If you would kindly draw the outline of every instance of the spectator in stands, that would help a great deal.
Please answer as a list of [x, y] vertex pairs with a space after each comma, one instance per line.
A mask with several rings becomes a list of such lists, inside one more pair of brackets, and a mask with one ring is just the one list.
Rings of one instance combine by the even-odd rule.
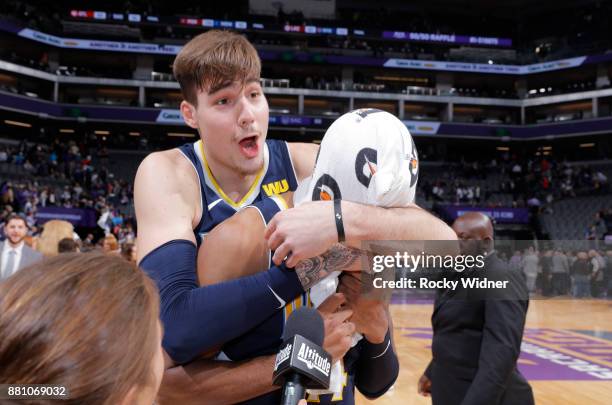
[[508, 262], [508, 258], [506, 252], [501, 251], [500, 253], [499, 251], [499, 257], [503, 262], [507, 264]]
[[567, 197], [575, 197], [575, 193], [573, 189], [573, 185], [571, 179], [572, 178], [567, 178], [562, 182], [561, 187], [562, 196]]
[[592, 249], [588, 252], [591, 271], [590, 279], [592, 296], [596, 298], [600, 297], [604, 291], [604, 282], [605, 262], [603, 258], [598, 251]]
[[6, 182], [8, 183], [5, 183], [0, 191], [1, 195], [1, 200], [4, 205], [8, 205], [12, 206], [15, 202], [15, 199], [13, 187], [11, 182]]
[[577, 298], [583, 298], [591, 296], [590, 284], [591, 270], [588, 259], [587, 253], [583, 251], [577, 253], [575, 262], [571, 265], [571, 270], [573, 289], [573, 296]]
[[514, 255], [510, 258], [509, 262], [509, 266], [511, 270], [516, 271], [520, 271], [522, 267], [522, 255], [520, 250], [515, 250]]
[[102, 244], [102, 251], [107, 254], [119, 255], [121, 252], [117, 239], [114, 235], [109, 233], [104, 238]]
[[127, 260], [131, 262], [136, 263], [137, 262], [136, 249], [137, 249], [135, 243], [127, 242], [129, 243], [124, 243], [121, 247], [121, 256]]
[[94, 247], [94, 235], [90, 233], [83, 239], [82, 244], [83, 251], [84, 250], [92, 250]]
[[538, 264], [539, 262], [537, 253], [532, 245], [524, 252], [523, 263], [523, 271], [526, 277], [527, 285], [529, 292], [536, 292], [536, 281], [538, 273]]
[[124, 243], [134, 243], [136, 237], [133, 226], [132, 226], [131, 222], [126, 222], [122, 224], [124, 226], [119, 229], [119, 230], [117, 234], [119, 243], [123, 244]]
[[607, 180], [608, 182], [607, 176], [603, 173], [604, 172], [597, 170], [593, 176], [593, 187], [595, 192], [603, 193], [607, 191], [608, 185]]
[[605, 265], [604, 272], [604, 284], [606, 287], [606, 294], [605, 294], [608, 299], [612, 299], [612, 249], [608, 249], [606, 253], [604, 260]]
[[592, 224], [595, 228], [596, 240], [602, 239], [607, 232], [607, 227], [603, 217], [604, 212], [602, 211], [595, 212], [594, 217], [593, 224]]
[[585, 239], [588, 240], [598, 240], [597, 227], [594, 225], [590, 225], [585, 233]]
[[552, 257], [552, 250], [548, 249], [542, 253], [540, 260], [540, 271], [538, 275], [540, 280], [540, 288], [542, 295], [547, 296], [551, 295], [552, 287], [551, 281], [552, 277], [552, 268], [553, 264]]
[[8, 217], [4, 228], [6, 236], [6, 240], [0, 243], [0, 280], [6, 279], [18, 271], [42, 259], [42, 255], [25, 244], [25, 239], [27, 235], [28, 226], [24, 218], [16, 214], [13, 214]]
[[444, 192], [443, 185], [439, 182], [435, 182], [437, 183], [433, 186], [432, 193], [433, 195], [436, 200], [441, 201], [444, 199]]
[[606, 234], [612, 234], [612, 208], [608, 208], [603, 214], [602, 216], [606, 230]]
[[518, 178], [522, 173], [522, 166], [519, 164], [521, 163], [516, 162], [512, 167], [512, 171], [511, 169], [512, 175], [516, 178]]
[[73, 253], [78, 252], [80, 251], [79, 244], [72, 238], [63, 238], [58, 244], [58, 252], [59, 254], [66, 253]]
[[[83, 145], [77, 146], [74, 142], [64, 143], [57, 140], [50, 145], [44, 144], [29, 145], [24, 143], [17, 149], [25, 151], [25, 155], [34, 168], [31, 175], [71, 182], [74, 186], [55, 191], [55, 187], [38, 187], [37, 183], [19, 184], [17, 188], [13, 183], [6, 183], [0, 190], [0, 195], [6, 195], [6, 203], [13, 205], [16, 210], [26, 212], [29, 207], [33, 206], [33, 214], [40, 205], [41, 207], [62, 205], [66, 207], [87, 207], [93, 196], [101, 198], [104, 205], [109, 206], [109, 211], [113, 211], [118, 203], [127, 204], [131, 200], [132, 190], [128, 183], [115, 178], [106, 168], [104, 164], [93, 167], [91, 160], [91, 156], [87, 154], [90, 146], [87, 139]], [[87, 157], [81, 159], [81, 154]], [[16, 164], [14, 158], [12, 164]]]
[[37, 242], [37, 250], [47, 257], [58, 255], [58, 249], [59, 243], [62, 239], [67, 238], [74, 239], [74, 232], [73, 225], [67, 221], [59, 220], [52, 220], [45, 223], [42, 233]]
[[55, 193], [56, 192], [50, 192], [48, 196], [48, 205], [51, 206], [55, 206], [57, 202], [57, 197]]
[[554, 295], [565, 295], [568, 291], [567, 287], [567, 283], [569, 275], [569, 261], [566, 255], [562, 251], [561, 249], [555, 249], [554, 254], [552, 258], [552, 291]]
[[532, 212], [538, 212], [541, 205], [541, 203], [540, 199], [536, 196], [535, 195], [528, 199], [527, 204], [530, 208]]
[[[67, 387], [71, 403], [93, 404], [148, 405], [154, 402], [163, 375], [164, 359], [161, 347], [162, 330], [159, 320], [159, 301], [156, 285], [136, 266], [123, 260], [99, 254], [65, 254], [44, 261], [40, 264], [26, 268], [0, 285], [0, 384], [57, 384]], [[42, 279], [48, 288], [40, 288]]]

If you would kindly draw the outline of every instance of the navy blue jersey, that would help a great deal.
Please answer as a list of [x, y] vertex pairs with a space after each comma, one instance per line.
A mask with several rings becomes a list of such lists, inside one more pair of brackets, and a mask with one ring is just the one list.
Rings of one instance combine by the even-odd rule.
[[211, 172], [205, 157], [201, 140], [194, 143], [186, 144], [179, 147], [180, 152], [191, 162], [195, 169], [199, 178], [202, 204], [202, 217], [194, 232], [198, 246], [199, 247], [204, 236], [218, 224], [229, 217], [242, 208], [268, 197], [290, 191], [294, 191], [297, 187], [297, 178], [286, 142], [275, 140], [267, 140], [264, 145], [264, 164], [246, 195], [238, 202], [232, 201], [220, 187]]
[[[221, 222], [246, 206], [256, 206], [266, 224], [280, 208], [282, 200], [273, 196], [289, 191], [294, 191], [297, 186], [297, 179], [286, 141], [267, 140], [264, 146], [264, 166], [255, 179], [248, 193], [238, 202], [232, 201], [218, 185], [207, 164], [201, 141], [180, 146], [180, 151], [193, 165], [199, 178], [203, 212], [200, 222], [193, 231], [199, 248], [205, 235]], [[280, 345], [285, 322], [292, 311], [304, 305], [311, 305], [306, 293], [283, 306], [279, 306], [279, 310], [264, 322], [248, 332], [224, 345], [221, 357], [236, 361], [274, 353]]]

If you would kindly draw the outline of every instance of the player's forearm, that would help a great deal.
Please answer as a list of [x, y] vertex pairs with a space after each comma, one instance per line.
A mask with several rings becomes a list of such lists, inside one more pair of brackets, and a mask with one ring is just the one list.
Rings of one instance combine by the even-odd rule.
[[457, 240], [456, 235], [448, 225], [428, 212], [416, 206], [397, 208], [385, 208], [360, 204], [343, 200], [342, 206], [344, 225], [347, 241], [382, 240]]
[[328, 251], [321, 255], [300, 261], [296, 266], [294, 270], [304, 289], [307, 290], [313, 286], [319, 281], [334, 271], [342, 271], [355, 264], [361, 255], [359, 250], [344, 246], [338, 243], [332, 246]]
[[140, 265], [156, 283], [160, 292], [160, 316], [165, 329], [163, 341], [164, 348], [176, 363], [183, 364], [192, 360], [200, 354], [237, 337], [254, 327], [282, 308], [284, 303], [292, 300], [304, 291], [295, 272], [278, 267], [254, 275], [209, 286], [198, 288], [195, 271], [196, 250], [194, 245], [188, 241], [174, 241], [153, 251], [142, 260]]
[[391, 331], [388, 331], [382, 343], [373, 344], [367, 341], [362, 342], [362, 345], [356, 378], [356, 386], [362, 394], [371, 399], [376, 398], [384, 394], [395, 382], [399, 373], [399, 361], [397, 356], [391, 343]]
[[199, 360], [185, 366], [166, 370], [158, 396], [158, 401], [160, 405], [181, 403], [186, 405], [197, 404], [231, 404], [248, 400], [272, 391], [278, 388], [272, 385], [272, 372], [274, 365], [275, 356], [263, 356], [244, 362], [231, 362], [208, 360]]

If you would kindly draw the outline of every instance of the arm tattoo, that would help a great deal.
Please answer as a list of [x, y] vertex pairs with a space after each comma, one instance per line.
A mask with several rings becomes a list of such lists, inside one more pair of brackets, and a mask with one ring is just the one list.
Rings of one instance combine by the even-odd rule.
[[327, 275], [334, 271], [341, 271], [352, 264], [361, 256], [362, 252], [357, 249], [347, 247], [341, 244], [335, 244], [326, 252], [319, 256], [302, 260], [296, 265], [295, 270], [301, 282], [304, 289], [307, 290]]

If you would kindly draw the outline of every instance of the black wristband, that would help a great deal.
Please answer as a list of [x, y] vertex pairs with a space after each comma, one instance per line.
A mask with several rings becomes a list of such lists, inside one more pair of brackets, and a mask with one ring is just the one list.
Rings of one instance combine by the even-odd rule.
[[376, 398], [384, 394], [395, 382], [399, 374], [399, 360], [393, 349], [391, 342], [390, 331], [387, 331], [384, 342], [380, 344], [372, 344], [366, 340], [360, 343], [361, 349], [355, 382], [360, 392], [369, 397]]
[[335, 200], [334, 201], [334, 215], [335, 221], [338, 237], [338, 242], [343, 242], [346, 240], [345, 237], [342, 214], [341, 205], [341, 200], [337, 199]]
[[385, 335], [383, 342], [379, 343], [372, 343], [367, 340], [367, 336], [364, 336], [364, 352], [362, 353], [372, 359], [381, 358], [389, 352], [393, 352], [393, 349], [391, 345], [391, 332], [389, 328]]

